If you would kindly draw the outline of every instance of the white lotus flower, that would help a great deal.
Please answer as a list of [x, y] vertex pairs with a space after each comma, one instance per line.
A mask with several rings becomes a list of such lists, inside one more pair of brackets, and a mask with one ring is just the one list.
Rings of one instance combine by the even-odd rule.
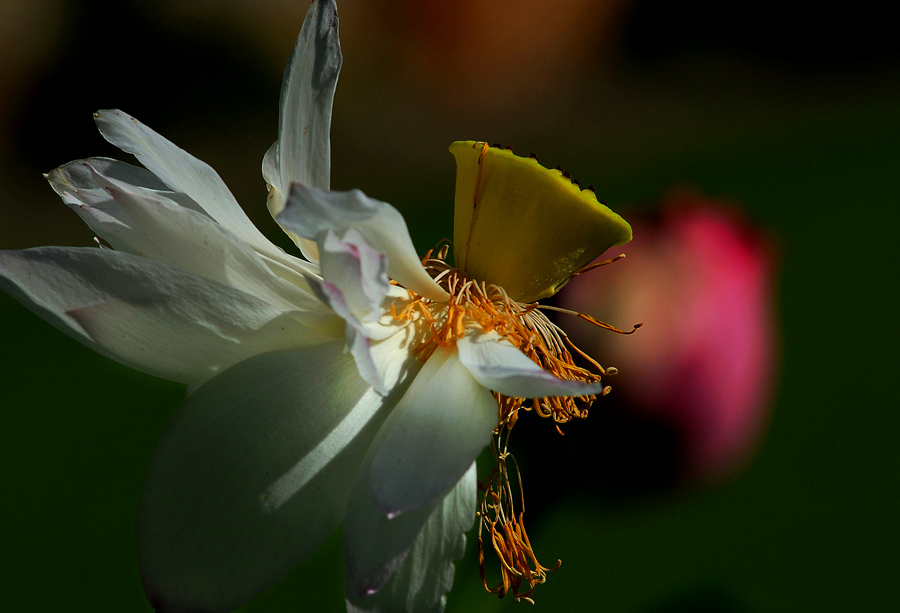
[[480, 499], [482, 524], [505, 563], [499, 591], [526, 597], [543, 576], [509, 498], [504, 449], [496, 447], [499, 465], [477, 496], [474, 457], [513, 425], [520, 407], [565, 421], [604, 390], [598, 376], [573, 365], [563, 335], [532, 302], [550, 295], [607, 247], [630, 239], [630, 227], [592, 195], [532, 160], [479, 143], [457, 143], [456, 269], [445, 263], [446, 250], [420, 261], [400, 213], [358, 191], [329, 192], [331, 104], [341, 62], [334, 0], [313, 1], [285, 75], [278, 138], [262, 165], [270, 189], [269, 208], [307, 257], [299, 260], [274, 247], [251, 223], [215, 171], [121, 111], [101, 111], [94, 116], [105, 139], [138, 158], [146, 169], [99, 157], [68, 163], [47, 175], [52, 187], [112, 249], [46, 247], [0, 253], [0, 285], [40, 316], [93, 349], [141, 371], [197, 387], [168, 428], [149, 466], [139, 519], [140, 568], [149, 600], [160, 611], [228, 611], [266, 590], [344, 523], [348, 610], [441, 611]]

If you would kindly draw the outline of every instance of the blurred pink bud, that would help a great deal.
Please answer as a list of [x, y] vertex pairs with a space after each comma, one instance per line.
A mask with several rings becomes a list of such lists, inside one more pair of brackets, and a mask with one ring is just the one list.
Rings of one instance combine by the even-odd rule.
[[635, 240], [619, 249], [628, 258], [575, 278], [559, 295], [560, 305], [627, 329], [635, 322], [644, 322], [644, 327], [627, 337], [592, 327], [581, 321], [569, 328], [573, 341], [602, 362], [614, 364], [621, 372], [612, 380], [613, 394], [644, 415], [666, 421], [678, 434], [686, 472], [689, 476], [712, 477], [732, 470], [748, 459], [758, 442], [767, 419], [777, 364], [777, 333], [775, 328], [773, 284], [774, 260], [770, 244], [735, 211], [695, 196], [681, 196], [664, 202], [658, 219], [632, 219]]

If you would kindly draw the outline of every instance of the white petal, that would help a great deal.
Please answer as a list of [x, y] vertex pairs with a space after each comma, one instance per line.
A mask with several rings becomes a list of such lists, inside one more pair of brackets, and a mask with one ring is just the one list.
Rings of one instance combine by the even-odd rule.
[[108, 249], [47, 247], [20, 251], [0, 251], [0, 286], [44, 319], [98, 352], [139, 370], [167, 379], [192, 384], [203, 382], [228, 367], [251, 356], [269, 351], [308, 346], [328, 341], [342, 333], [337, 319], [322, 321], [315, 331], [303, 323], [308, 314], [278, 309], [255, 297], [217, 282], [142, 258]]
[[429, 359], [397, 406], [385, 428], [385, 434], [372, 460], [371, 477], [372, 494], [376, 505], [384, 512], [392, 516], [416, 508], [451, 488], [462, 476], [482, 449], [487, 445], [498, 418], [498, 406], [492, 394], [474, 379], [460, 363], [455, 349], [438, 348]]
[[311, 4], [286, 69], [282, 86], [279, 122], [279, 164], [283, 193], [287, 193], [291, 183], [299, 182], [324, 190], [330, 189], [330, 135], [333, 98], [342, 62], [336, 2], [332, 0], [317, 0]]
[[360, 375], [367, 383], [373, 386], [378, 393], [385, 394], [389, 391], [381, 378], [380, 374], [372, 354], [371, 340], [358, 330], [347, 324], [345, 331], [346, 333], [346, 344], [347, 348], [353, 357]]
[[604, 383], [586, 383], [561, 379], [542, 369], [524, 354], [495, 332], [485, 332], [475, 329], [469, 329], [465, 337], [458, 340], [457, 346], [460, 361], [480, 384], [489, 389], [510, 396], [526, 398], [538, 398], [550, 396], [578, 396], [601, 393]]
[[264, 300], [278, 308], [324, 312], [325, 306], [313, 295], [305, 276], [294, 273], [293, 284], [274, 274], [259, 254], [226, 228], [207, 216], [178, 205], [160, 194], [103, 176], [88, 164], [88, 169], [94, 173], [94, 180], [111, 196], [133, 228], [132, 232], [122, 237], [130, 242], [131, 251], [143, 256], [226, 284]]
[[431, 300], [446, 301], [448, 297], [447, 293], [437, 285], [424, 269], [417, 255], [402, 215], [391, 205], [368, 197], [359, 190], [344, 192], [326, 192], [301, 184], [293, 184], [286, 208], [279, 217], [279, 222], [290, 230], [305, 238], [316, 239], [322, 231], [355, 228], [363, 235], [370, 246], [388, 257], [388, 274], [400, 284]]
[[68, 206], [74, 210], [96, 235], [102, 238], [115, 249], [137, 254], [140, 250], [131, 246], [140, 240], [141, 234], [131, 219], [96, 180], [96, 173], [127, 183], [133, 190], [149, 192], [201, 213], [202, 209], [186, 196], [173, 192], [148, 170], [108, 158], [91, 158], [70, 162], [52, 171], [46, 176], [52, 187]]
[[379, 319], [382, 313], [382, 305], [390, 287], [387, 271], [387, 258], [370, 247], [358, 231], [352, 228], [338, 236], [335, 232], [329, 230], [320, 235], [319, 246], [321, 274], [325, 282], [334, 286], [340, 290], [346, 305], [357, 319], [364, 322], [369, 322]]
[[381, 397], [360, 379], [341, 341], [313, 348], [264, 354], [242, 362], [200, 387], [187, 401], [167, 429], [148, 468], [139, 521], [140, 569], [150, 601], [161, 611], [232, 611], [278, 580], [297, 563], [314, 551], [343, 519], [346, 502], [368, 446], [395, 399]]
[[[323, 279], [311, 276], [307, 277], [309, 284], [319, 299], [346, 323], [347, 346], [355, 359], [361, 376], [381, 393], [387, 393], [387, 388], [379, 370], [377, 361], [372, 354], [373, 341], [382, 341], [393, 336], [408, 325], [409, 321], [397, 321], [391, 314], [391, 304], [399, 295], [406, 296], [406, 290], [390, 285], [386, 272], [387, 262], [386, 257], [370, 248], [361, 234], [352, 228], [345, 231], [343, 239], [330, 229], [320, 233], [319, 241]], [[402, 342], [407, 343], [412, 340], [406, 334]]]
[[102, 110], [95, 114], [96, 122], [101, 133], [109, 142], [123, 150], [136, 156], [141, 163], [174, 191], [184, 193], [194, 201], [211, 217], [226, 227], [255, 248], [266, 254], [278, 254], [278, 249], [262, 235], [245, 214], [225, 184], [213, 168], [178, 147], [132, 117], [118, 110]]
[[267, 204], [271, 212], [274, 207], [280, 212], [283, 206], [285, 196], [282, 191], [282, 183], [279, 164], [279, 155], [280, 157], [278, 142], [276, 141], [267, 151], [264, 155], [262, 166], [262, 173], [270, 192], [269, 198], [272, 199], [272, 190], [274, 189], [279, 199], [280, 205]]
[[[262, 166], [262, 173], [268, 187], [267, 206], [272, 216], [283, 230], [298, 247], [303, 255], [311, 262], [318, 262], [318, 248], [315, 241], [306, 239], [287, 229], [277, 221], [277, 217], [284, 208], [286, 196], [282, 189], [282, 183], [279, 165], [279, 145], [277, 141], [269, 148], [264, 156]], [[289, 186], [283, 189], [289, 189]]]
[[391, 378], [385, 376], [384, 369], [385, 357], [398, 353], [411, 356], [411, 343], [416, 342], [416, 330], [409, 320], [395, 320], [390, 313], [390, 304], [397, 296], [399, 288], [390, 288], [381, 306], [381, 317], [378, 321], [367, 322], [360, 320], [349, 308], [340, 289], [332, 285], [310, 277], [310, 282], [317, 294], [346, 324], [345, 332], [348, 348], [355, 359], [361, 376], [381, 393], [387, 393], [389, 387], [385, 382]]
[[346, 564], [345, 571], [345, 588], [349, 599], [359, 601], [381, 589], [402, 565], [412, 545], [431, 515], [444, 498], [438, 496], [412, 511], [390, 518], [374, 504], [368, 476], [370, 472], [372, 458], [370, 456], [363, 464], [350, 497], [343, 529], [343, 534]]
[[[337, 9], [333, 0], [316, 0], [310, 7], [285, 72], [282, 88], [278, 139], [264, 159], [264, 176], [273, 188], [268, 204], [274, 218], [284, 209], [284, 199], [294, 181], [325, 190], [330, 189], [330, 132], [333, 97], [342, 61], [338, 29]], [[288, 232], [308, 258], [316, 262], [317, 256], [314, 242]]]
[[162, 193], [183, 206], [199, 212], [204, 210], [184, 194], [173, 191], [155, 175], [147, 169], [109, 158], [95, 157], [82, 160], [75, 160], [53, 170], [45, 177], [59, 196], [85, 204], [95, 204], [97, 200], [108, 200], [101, 187], [97, 185], [93, 174], [88, 167], [100, 174], [138, 189], [144, 189]]
[[[198, 213], [207, 219], [211, 219], [200, 206], [183, 193], [173, 192], [148, 170], [106, 158], [91, 158], [71, 162], [50, 172], [47, 177], [53, 188], [96, 234], [117, 250], [153, 258], [154, 251], [145, 246], [148, 239], [143, 228], [137, 227], [134, 220], [108, 192], [108, 182], [112, 181], [135, 197], [146, 197], [153, 201], [161, 200], [174, 206]], [[276, 275], [296, 286], [305, 288], [309, 291], [305, 275], [318, 273], [318, 266], [286, 254], [274, 248], [267, 252], [256, 251], [260, 260]], [[250, 250], [249, 245], [237, 236], [243, 251]], [[219, 232], [235, 236], [226, 228], [217, 224]]]
[[[475, 517], [476, 503], [476, 468], [474, 462], [459, 482], [442, 498], [411, 512], [389, 520], [370, 503], [365, 515], [354, 505], [357, 501], [354, 493], [345, 522], [344, 535], [347, 566], [346, 591], [348, 612], [377, 612], [438, 613], [444, 610], [446, 594], [452, 586], [454, 575], [453, 561], [463, 556], [466, 540], [464, 532], [471, 528]], [[367, 575], [360, 572], [364, 566], [377, 571]], [[419, 520], [404, 525], [411, 519]]]
[[408, 322], [395, 320], [391, 313], [391, 307], [397, 299], [408, 298], [408, 293], [402, 288], [390, 285], [387, 273], [387, 257], [369, 247], [363, 236], [353, 228], [343, 232], [343, 238], [329, 229], [320, 233], [321, 271], [323, 279], [307, 276], [310, 286], [319, 298], [350, 325], [372, 340], [381, 340], [393, 334]]

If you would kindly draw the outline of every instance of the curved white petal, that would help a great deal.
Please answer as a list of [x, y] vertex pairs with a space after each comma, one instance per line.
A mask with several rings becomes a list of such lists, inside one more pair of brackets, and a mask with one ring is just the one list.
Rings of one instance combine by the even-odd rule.
[[93, 349], [138, 370], [167, 379], [192, 384], [200, 383], [232, 365], [254, 355], [269, 351], [319, 344], [341, 336], [341, 321], [334, 317], [310, 321], [308, 313], [278, 309], [256, 297], [212, 280], [129, 254], [92, 248], [45, 247], [20, 251], [0, 251], [0, 286], [44, 319]]
[[388, 519], [368, 500], [368, 507], [357, 506], [356, 490], [348, 508], [344, 531], [346, 567], [346, 598], [348, 612], [373, 612], [440, 613], [446, 604], [446, 593], [452, 586], [455, 571], [453, 561], [461, 557], [465, 549], [465, 533], [473, 524], [476, 508], [476, 467], [473, 463], [458, 483], [442, 498], [393, 519]]
[[[226, 228], [207, 216], [178, 205], [156, 192], [138, 188], [96, 172], [88, 162], [87, 169], [93, 173], [95, 182], [111, 196], [123, 215], [132, 224], [132, 232], [119, 236], [130, 243], [131, 252], [223, 283], [262, 299], [278, 308], [295, 310], [318, 311], [324, 316], [325, 306], [313, 295], [305, 276], [295, 273], [291, 283], [273, 273], [259, 254]], [[114, 207], [108, 207], [109, 212], [114, 212]]]
[[211, 217], [232, 231], [243, 240], [262, 252], [276, 257], [281, 253], [251, 222], [214, 169], [175, 145], [135, 119], [119, 110], [100, 110], [95, 115], [95, 120], [102, 135], [111, 143], [126, 152], [134, 154], [141, 163], [174, 191], [184, 193], [195, 202]]
[[524, 354], [495, 332], [485, 332], [474, 328], [467, 330], [467, 335], [457, 341], [460, 362], [480, 384], [489, 389], [508, 396], [527, 398], [538, 398], [550, 396], [579, 396], [601, 393], [604, 383], [586, 383], [561, 379], [549, 372], [542, 369]]
[[187, 196], [172, 191], [152, 173], [146, 169], [108, 158], [91, 158], [84, 160], [76, 160], [53, 170], [46, 177], [54, 190], [70, 208], [74, 210], [96, 235], [102, 238], [117, 250], [137, 254], [141, 251], [131, 246], [140, 240], [141, 233], [134, 227], [134, 222], [113, 199], [107, 190], [98, 184], [95, 175], [100, 174], [124, 183], [135, 191], [148, 192], [203, 214], [202, 209]]
[[117, 160], [101, 157], [93, 157], [82, 160], [76, 160], [63, 165], [51, 171], [45, 176], [54, 191], [75, 208], [79, 204], [92, 204], [109, 199], [102, 188], [98, 186], [94, 177], [95, 173], [126, 184], [137, 190], [146, 190], [163, 195], [177, 204], [204, 214], [203, 208], [185, 194], [173, 191], [155, 175], [147, 169]]
[[[319, 299], [345, 321], [347, 346], [355, 360], [361, 376], [381, 393], [387, 393], [388, 389], [380, 372], [378, 361], [373, 354], [373, 344], [391, 337], [408, 326], [410, 320], [397, 320], [392, 316], [391, 305], [398, 298], [409, 296], [403, 288], [390, 285], [387, 273], [387, 257], [369, 246], [364, 236], [355, 227], [342, 230], [340, 237], [334, 230], [329, 229], [319, 232], [318, 241], [322, 278], [309, 276], [307, 281]], [[411, 343], [411, 332], [407, 331], [402, 343]]]
[[491, 393], [474, 379], [460, 363], [456, 351], [440, 347], [431, 356], [397, 406], [379, 439], [380, 443], [373, 457], [370, 477], [373, 501], [385, 513], [394, 516], [420, 506], [451, 488], [460, 479], [479, 453], [489, 442], [491, 433], [497, 422], [497, 404]]
[[[330, 189], [330, 132], [333, 97], [342, 61], [338, 29], [337, 9], [334, 0], [316, 0], [310, 7], [285, 71], [281, 94], [278, 140], [264, 157], [263, 174], [270, 186], [269, 209], [274, 218], [283, 210], [285, 198], [294, 182], [307, 184], [323, 190]], [[314, 262], [319, 258], [315, 242], [287, 231], [305, 256]]]
[[[144, 232], [107, 190], [107, 182], [112, 181], [122, 189], [139, 198], [146, 197], [154, 201], [161, 200], [187, 212], [195, 212], [207, 219], [211, 219], [201, 207], [185, 194], [172, 191], [148, 170], [122, 162], [105, 158], [91, 158], [71, 162], [51, 171], [46, 177], [53, 188], [96, 234], [117, 250], [144, 256], [153, 252], [139, 245], [147, 240]], [[308, 289], [305, 275], [319, 273], [316, 265], [288, 255], [273, 247], [268, 253], [253, 249], [262, 262], [276, 275], [294, 285]], [[223, 226], [217, 224], [220, 233], [233, 236], [246, 252], [250, 246]]]
[[267, 207], [273, 217], [288, 237], [297, 245], [304, 257], [312, 263], [318, 262], [318, 248], [315, 241], [303, 238], [286, 228], [278, 221], [277, 217], [284, 208], [286, 196], [282, 189], [290, 189], [289, 186], [282, 188], [282, 183], [279, 166], [279, 144], [277, 140], [267, 151], [263, 158], [262, 173], [268, 187]]
[[295, 183], [292, 187], [286, 208], [277, 218], [284, 227], [307, 239], [317, 239], [321, 231], [332, 230], [342, 231], [352, 227], [360, 232], [370, 246], [388, 257], [388, 274], [400, 284], [429, 299], [443, 301], [448, 300], [448, 294], [436, 284], [424, 269], [417, 255], [402, 215], [391, 205], [368, 197], [359, 190], [344, 192], [326, 192], [310, 186]]
[[330, 229], [320, 234], [319, 241], [323, 279], [310, 276], [308, 282], [323, 304], [328, 305], [346, 324], [347, 345], [356, 360], [361, 376], [381, 393], [387, 391], [371, 352], [372, 342], [386, 339], [405, 327], [408, 322], [394, 320], [390, 313], [390, 304], [401, 290], [390, 285], [386, 270], [387, 261], [385, 256], [371, 249], [359, 232], [352, 228], [344, 232], [343, 239]]
[[310, 276], [306, 278], [316, 295], [351, 326], [372, 340], [383, 340], [407, 324], [407, 320], [399, 321], [391, 315], [391, 306], [398, 299], [408, 298], [408, 293], [403, 288], [389, 284], [387, 273], [387, 257], [370, 247], [363, 236], [354, 227], [344, 232], [342, 238], [330, 230], [323, 231], [319, 237], [322, 279]]
[[442, 501], [442, 497], [438, 496], [415, 509], [391, 518], [375, 505], [372, 495], [369, 478], [372, 450], [364, 463], [356, 480], [348, 505], [343, 530], [345, 557], [345, 589], [349, 600], [359, 601], [375, 593], [384, 586], [402, 565], [412, 545], [431, 515]]
[[279, 118], [279, 164], [283, 193], [287, 193], [291, 184], [295, 182], [307, 184], [323, 190], [330, 189], [330, 135], [333, 98], [342, 62], [342, 56], [339, 39], [339, 25], [336, 3], [332, 0], [315, 0], [310, 6], [284, 75]]
[[343, 519], [347, 499], [373, 435], [397, 398], [378, 395], [358, 375], [352, 360], [343, 350], [342, 341], [311, 348], [264, 354], [244, 361], [206, 383], [190, 396], [168, 427], [149, 466], [141, 504], [139, 531], [140, 570], [150, 602], [161, 611], [231, 611], [268, 587], [318, 547]]
[[325, 282], [340, 289], [346, 305], [356, 318], [364, 322], [370, 322], [379, 319], [383, 311], [382, 305], [390, 287], [387, 271], [388, 263], [385, 256], [371, 248], [360, 233], [352, 228], [338, 236], [335, 232], [329, 230], [320, 235], [319, 245], [321, 274]]

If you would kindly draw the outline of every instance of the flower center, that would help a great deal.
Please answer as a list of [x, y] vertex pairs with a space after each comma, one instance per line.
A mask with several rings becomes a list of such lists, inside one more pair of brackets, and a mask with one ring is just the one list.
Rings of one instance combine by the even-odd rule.
[[[408, 290], [409, 300], [392, 304], [391, 313], [396, 320], [405, 320], [421, 317], [425, 324], [425, 337], [412, 352], [424, 362], [439, 347], [452, 347], [473, 328], [496, 333], [509, 342], [542, 368], [562, 379], [591, 383], [599, 382], [602, 376], [616, 374], [616, 368], [604, 368], [574, 345], [565, 333], [545, 315], [542, 309], [566, 311], [535, 302], [527, 304], [513, 300], [502, 287], [468, 278], [464, 273], [445, 262], [450, 245], [444, 245], [439, 251], [431, 250], [422, 261], [424, 268], [451, 297], [445, 302], [434, 302]], [[487, 590], [502, 597], [511, 592], [516, 600], [533, 602], [531, 598], [536, 586], [546, 581], [546, 573], [559, 567], [560, 561], [551, 569], [538, 563], [524, 527], [524, 504], [521, 476], [507, 447], [510, 433], [522, 409], [553, 419], [560, 434], [559, 426], [575, 418], [584, 419], [597, 396], [525, 398], [513, 397], [494, 392], [498, 407], [498, 424], [494, 430], [491, 447], [496, 464], [485, 481], [479, 481], [480, 498], [479, 523], [479, 562], [483, 584]], [[484, 561], [483, 529], [487, 531], [493, 548], [500, 562], [501, 580], [492, 588], [487, 582]], [[568, 312], [598, 326], [625, 334], [631, 334], [582, 314]], [[513, 461], [519, 497], [513, 496], [508, 460]], [[577, 364], [572, 352], [582, 357], [596, 372]], [[614, 259], [577, 270], [572, 276], [618, 259]], [[600, 395], [608, 394], [611, 387], [605, 386]]]

